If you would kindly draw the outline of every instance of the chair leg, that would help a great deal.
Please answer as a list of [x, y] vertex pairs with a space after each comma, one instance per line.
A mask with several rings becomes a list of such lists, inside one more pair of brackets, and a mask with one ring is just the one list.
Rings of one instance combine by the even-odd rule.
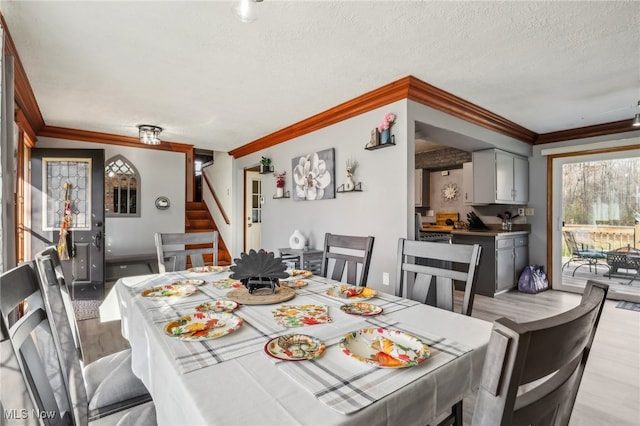
[[460, 400], [451, 407], [451, 413], [438, 424], [438, 426], [463, 426], [463, 402], [464, 401]]

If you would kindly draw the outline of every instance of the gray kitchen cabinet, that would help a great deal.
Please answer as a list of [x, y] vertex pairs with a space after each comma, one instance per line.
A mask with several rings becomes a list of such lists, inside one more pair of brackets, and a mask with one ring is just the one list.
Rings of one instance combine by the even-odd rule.
[[430, 201], [430, 173], [428, 169], [415, 169], [415, 207], [429, 207]]
[[473, 173], [473, 181], [487, 183], [473, 188], [474, 204], [510, 204], [523, 205], [528, 203], [528, 190], [529, 186], [528, 177], [528, 158], [519, 155], [497, 149], [477, 151], [472, 153]]
[[462, 187], [463, 197], [463, 203], [466, 205], [473, 205], [474, 201], [473, 170], [473, 162], [463, 163], [463, 177], [462, 181], [463, 189]]
[[482, 248], [481, 259], [477, 274], [476, 293], [491, 297], [516, 287], [518, 279], [523, 269], [528, 263], [528, 235], [520, 234], [499, 233], [497, 234], [488, 232], [486, 236], [475, 234], [452, 234], [453, 242], [461, 244], [480, 244]]

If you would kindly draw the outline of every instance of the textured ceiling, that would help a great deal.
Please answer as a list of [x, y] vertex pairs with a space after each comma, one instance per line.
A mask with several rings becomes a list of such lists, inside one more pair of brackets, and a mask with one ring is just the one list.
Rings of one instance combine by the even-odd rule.
[[19, 1], [0, 0], [0, 6], [47, 125], [132, 136], [137, 136], [137, 124], [154, 124], [165, 128], [162, 139], [225, 151], [230, 150], [407, 75], [411, 75], [504, 117], [538, 134], [632, 118], [640, 95], [640, 1], [580, 2], [447, 2], [281, 1], [265, 0], [257, 5], [259, 20], [244, 25], [231, 14], [231, 1], [178, 2], [132, 1], [123, 2]]

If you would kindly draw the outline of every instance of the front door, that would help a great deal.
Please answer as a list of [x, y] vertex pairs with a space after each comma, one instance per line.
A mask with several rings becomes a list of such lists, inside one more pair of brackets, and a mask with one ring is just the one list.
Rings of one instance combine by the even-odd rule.
[[104, 295], [104, 274], [105, 266], [104, 243], [104, 150], [48, 149], [33, 149], [31, 162], [32, 198], [32, 220], [31, 245], [32, 255], [51, 245], [57, 245], [62, 261], [65, 274], [73, 299], [102, 299]]
[[245, 253], [252, 249], [258, 251], [261, 247], [262, 199], [262, 184], [261, 175], [254, 171], [245, 171], [245, 178]]

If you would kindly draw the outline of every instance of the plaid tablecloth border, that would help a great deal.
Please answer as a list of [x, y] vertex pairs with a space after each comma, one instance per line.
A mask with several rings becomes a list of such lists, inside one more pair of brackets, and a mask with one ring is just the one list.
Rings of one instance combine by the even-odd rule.
[[340, 337], [326, 341], [327, 349], [322, 357], [315, 360], [294, 363], [283, 361], [277, 362], [277, 366], [301, 386], [312, 394], [326, 405], [343, 414], [353, 413], [363, 408], [443, 366], [470, 351], [471, 349], [450, 339], [428, 335], [422, 332], [418, 332], [397, 322], [381, 317], [366, 319], [367, 326], [390, 328], [406, 332], [417, 337], [430, 347], [430, 357], [424, 364], [410, 368], [390, 369], [373, 367], [347, 357], [339, 348]]
[[[166, 345], [179, 370], [186, 373], [262, 350], [269, 339], [288, 333], [305, 333], [320, 338], [330, 346], [337, 343], [346, 333], [366, 326], [372, 321], [387, 323], [386, 314], [409, 308], [420, 303], [382, 293], [370, 301], [383, 308], [383, 314], [374, 318], [351, 316], [340, 313], [341, 301], [326, 295], [327, 290], [337, 284], [330, 279], [314, 276], [310, 278], [308, 286], [297, 289], [298, 299], [289, 300], [286, 304], [318, 303], [330, 306], [330, 315], [342, 315], [341, 320], [337, 322], [306, 327], [292, 328], [281, 327], [274, 319], [270, 311], [277, 305], [243, 306], [234, 313], [244, 319], [244, 325], [238, 330], [221, 338], [194, 342], [183, 341], [165, 335], [163, 329], [164, 325], [182, 315], [194, 312], [197, 305], [208, 301], [224, 299], [229, 289], [219, 289], [213, 286], [211, 282], [228, 277], [228, 273], [205, 274], [199, 273], [174, 272], [152, 277], [134, 286], [124, 288], [128, 293], [132, 303], [141, 304], [142, 315], [149, 321], [155, 324], [156, 331], [162, 335], [161, 339]], [[199, 287], [199, 292], [187, 298], [167, 301], [163, 300], [151, 300], [140, 296], [142, 290], [152, 286], [169, 284], [174, 281], [188, 278], [202, 278], [208, 283]]]

